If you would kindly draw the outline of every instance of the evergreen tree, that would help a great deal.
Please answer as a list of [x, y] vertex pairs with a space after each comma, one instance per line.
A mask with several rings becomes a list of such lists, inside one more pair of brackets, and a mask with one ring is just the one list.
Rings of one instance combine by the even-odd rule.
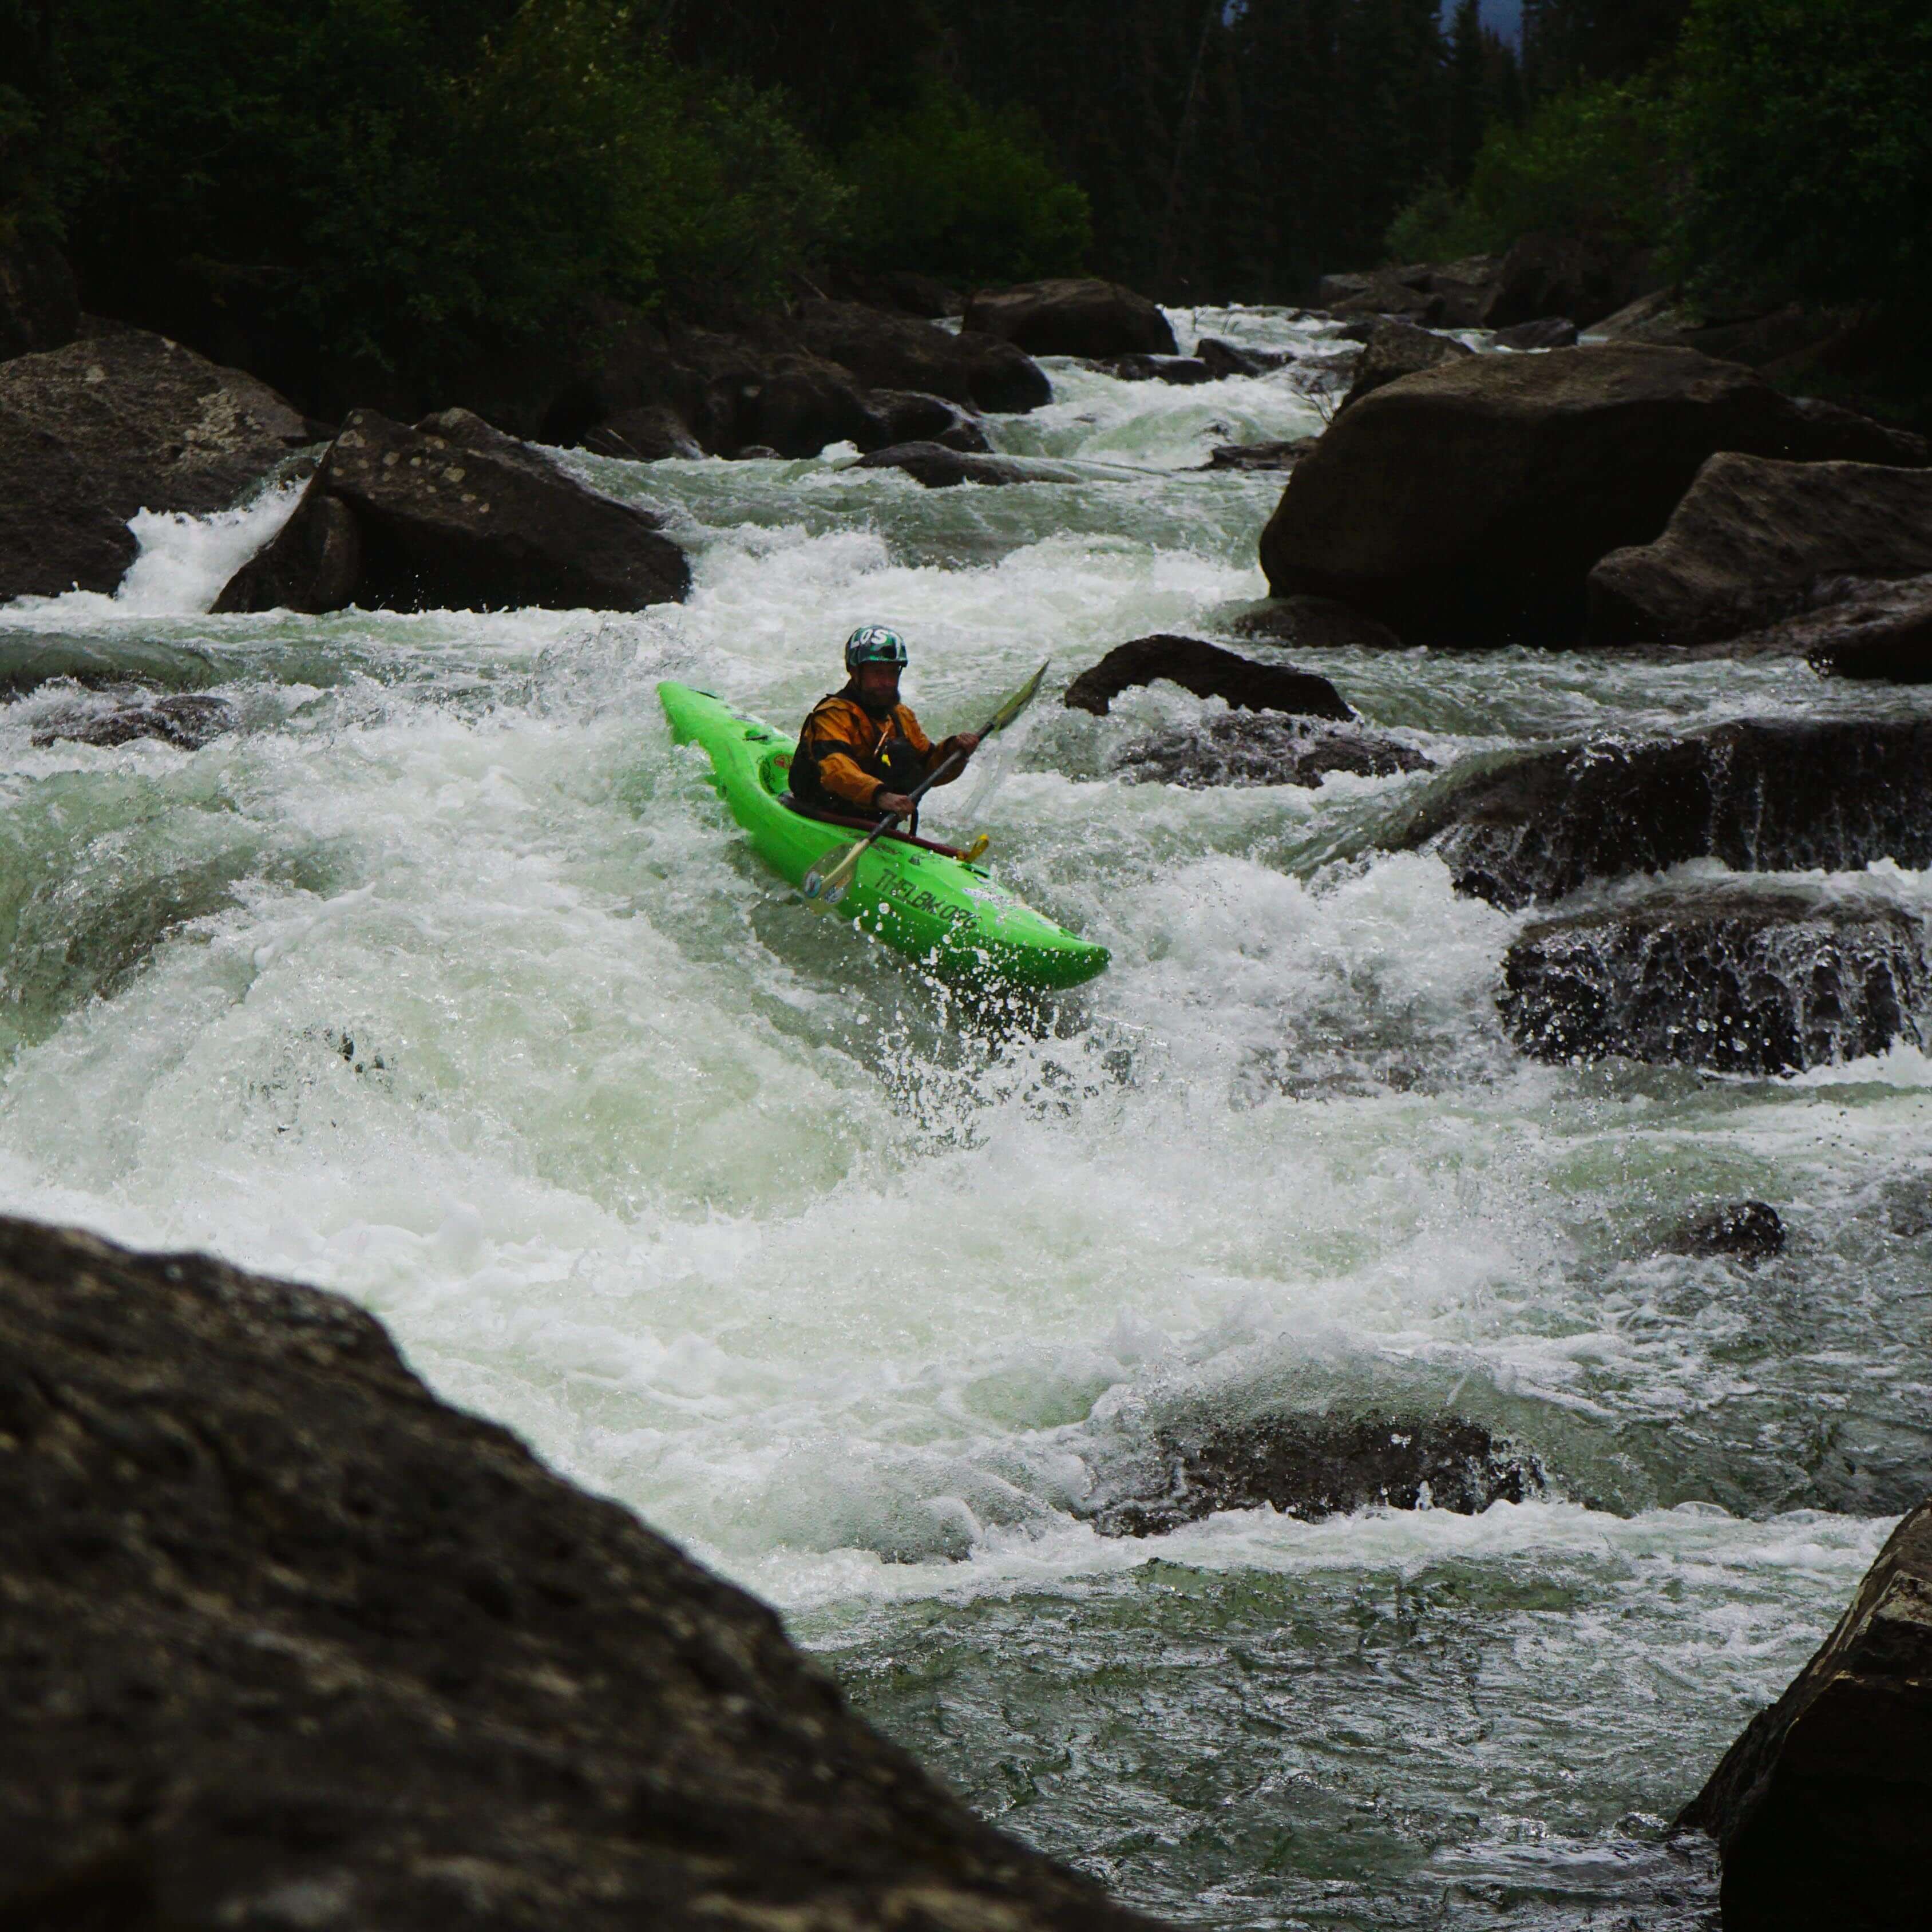
[[1468, 183], [1490, 113], [1491, 82], [1488, 50], [1480, 16], [1480, 0], [1458, 0], [1452, 22], [1449, 68], [1448, 176], [1451, 188], [1460, 192]]

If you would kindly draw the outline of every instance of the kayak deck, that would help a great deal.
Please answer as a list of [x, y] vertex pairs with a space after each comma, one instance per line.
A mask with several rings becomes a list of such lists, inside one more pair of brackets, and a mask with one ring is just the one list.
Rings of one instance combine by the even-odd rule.
[[[886, 836], [868, 849], [836, 910], [898, 952], [950, 975], [1044, 987], [1069, 987], [1095, 976], [1109, 963], [1108, 951], [1071, 933], [1007, 892], [981, 867], [930, 846]], [[714, 782], [759, 856], [791, 884], [800, 886], [809, 871], [855, 842], [854, 830], [795, 812], [784, 803], [795, 741], [757, 719], [737, 712], [712, 694], [669, 681], [657, 688], [676, 742], [700, 743], [712, 759]]]

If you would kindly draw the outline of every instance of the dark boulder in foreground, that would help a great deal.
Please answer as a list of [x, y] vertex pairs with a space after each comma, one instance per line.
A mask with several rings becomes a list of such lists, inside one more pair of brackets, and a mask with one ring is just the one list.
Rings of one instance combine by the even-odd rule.
[[406, 1932], [425, 1928], [1122, 1928], [1142, 1924], [1084, 1881], [986, 1825], [856, 1718], [762, 1604], [707, 1573], [626, 1512], [554, 1476], [507, 1431], [444, 1406], [407, 1370], [377, 1322], [346, 1300], [188, 1256], [139, 1256], [78, 1234], [0, 1220], [0, 1919], [11, 1926], [208, 1932], [246, 1926]]
[[112, 592], [137, 553], [127, 520], [139, 511], [206, 512], [227, 506], [286, 454], [310, 440], [307, 421], [274, 391], [241, 371], [218, 367], [164, 337], [122, 328], [0, 363], [0, 603], [24, 594], [56, 595], [74, 587]]
[[1231, 1421], [1214, 1419], [1161, 1430], [1153, 1447], [1124, 1468], [1106, 1472], [1086, 1509], [1096, 1530], [1108, 1537], [1156, 1535], [1222, 1510], [1269, 1508], [1305, 1521], [1380, 1506], [1478, 1515], [1498, 1500], [1520, 1502], [1544, 1492], [1546, 1481], [1534, 1456], [1466, 1419], [1439, 1414], [1408, 1418], [1280, 1414]]
[[189, 693], [145, 698], [110, 708], [78, 704], [40, 718], [32, 730], [32, 743], [40, 748], [64, 741], [110, 748], [142, 739], [157, 740], [182, 750], [195, 750], [236, 728], [238, 720], [234, 706], [223, 699], [208, 694]]
[[1380, 777], [1434, 768], [1430, 758], [1399, 740], [1349, 725], [1262, 712], [1238, 711], [1209, 716], [1195, 725], [1142, 739], [1122, 748], [1110, 768], [1127, 782], [1167, 782], [1191, 788], [1288, 785], [1314, 789], [1333, 773]]
[[1167, 317], [1155, 304], [1119, 284], [1093, 278], [1061, 278], [976, 292], [968, 303], [963, 323], [964, 334], [992, 335], [1033, 356], [1059, 355], [1096, 358], [1130, 355], [1174, 356], [1178, 347]]
[[1679, 1828], [1702, 1829], [1717, 1840], [1722, 1864], [1720, 1903], [1726, 1932], [1892, 1932], [1932, 1922], [1932, 1504], [1922, 1504], [1895, 1528], [1837, 1626], [1779, 1700], [1753, 1720], [1677, 1821]]
[[953, 334], [912, 317], [890, 314], [854, 304], [812, 301], [800, 304], [797, 328], [805, 344], [816, 355], [842, 366], [866, 386], [936, 394], [960, 405], [995, 413], [1028, 412], [1052, 400], [1051, 380], [1020, 346], [980, 332]]
[[1050, 471], [1031, 469], [1019, 464], [988, 455], [969, 453], [934, 442], [915, 441], [877, 450], [849, 466], [854, 470], [895, 469], [904, 471], [928, 488], [943, 488], [968, 483], [995, 486], [1062, 480]]
[[589, 488], [544, 455], [461, 410], [447, 411], [410, 429], [369, 410], [352, 412], [284, 530], [226, 585], [214, 608], [221, 613], [283, 608], [314, 613], [356, 604], [388, 609], [538, 608], [633, 610], [682, 597], [689, 586], [688, 562], [680, 548], [660, 533], [661, 517]]
[[1534, 1058], [1555, 1063], [1616, 1057], [1745, 1074], [1781, 1074], [1876, 1054], [1900, 1039], [1919, 1042], [1916, 1017], [1932, 997], [1920, 926], [1898, 910], [1763, 892], [1695, 891], [1659, 895], [1640, 902], [1540, 924], [1526, 930], [1506, 956], [1498, 1006], [1516, 1044]]
[[1733, 637], [1797, 611], [1831, 578], [1910, 574], [1932, 571], [1932, 470], [1884, 466], [1869, 462], [1794, 463], [1724, 452], [1706, 462], [1655, 542], [1612, 552], [1588, 576], [1588, 641], [1601, 645], [1648, 640], [1691, 644]]
[[1261, 542], [1261, 559], [1276, 595], [1305, 592], [1335, 597], [1384, 621], [1412, 644], [1568, 643], [1583, 634], [1587, 574], [1610, 551], [1656, 538], [1706, 460], [1722, 449], [1798, 460], [1862, 460], [1878, 428], [1844, 411], [1822, 416], [1786, 398], [1752, 371], [1684, 350], [1628, 345], [1460, 358], [1390, 385], [1346, 410], [1292, 475]]
[[1119, 645], [1070, 683], [1062, 700], [1066, 706], [1106, 716], [1114, 695], [1131, 686], [1168, 680], [1200, 698], [1220, 697], [1232, 706], [1353, 722], [1357, 715], [1327, 679], [1289, 668], [1261, 664], [1202, 640], [1159, 634]]
[[1786, 1244], [1786, 1231], [1780, 1216], [1771, 1204], [1754, 1199], [1692, 1211], [1666, 1232], [1661, 1245], [1664, 1252], [1700, 1258], [1732, 1257], [1750, 1265], [1781, 1252]]
[[82, 325], [79, 292], [71, 268], [58, 247], [42, 238], [21, 236], [0, 243], [0, 360], [59, 348], [74, 340]]
[[1932, 721], [1777, 721], [1734, 722], [1677, 740], [1630, 743], [1612, 740], [1544, 753], [1476, 774], [1433, 799], [1397, 838], [1401, 847], [1431, 846], [1449, 866], [1457, 890], [1507, 908], [1562, 898], [1588, 880], [1661, 871], [1693, 858], [1714, 857], [1736, 871], [1852, 870], [1886, 857], [1911, 870], [1932, 865]]
[[1368, 338], [1341, 407], [1346, 410], [1372, 393], [1403, 377], [1474, 352], [1452, 337], [1435, 333], [1393, 317], [1378, 322]]

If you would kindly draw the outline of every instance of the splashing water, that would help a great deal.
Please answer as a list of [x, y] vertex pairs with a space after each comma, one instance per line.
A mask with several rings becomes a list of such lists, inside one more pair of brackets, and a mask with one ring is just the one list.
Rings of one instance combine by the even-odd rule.
[[[1615, 1909], [1688, 1926], [1713, 1909], [1709, 1862], [1660, 1835], [1739, 1725], [1802, 1662], [1932, 1465], [1923, 1419], [1932, 1196], [1913, 1218], [1932, 1084], [1916, 1049], [1781, 1083], [1523, 1062], [1496, 1016], [1496, 968], [1524, 920], [1454, 896], [1437, 860], [1375, 848], [1427, 775], [1214, 792], [1113, 779], [1120, 747], [1212, 710], [1167, 687], [1126, 693], [1103, 720], [1042, 703], [979, 775], [935, 801], [939, 830], [990, 830], [1000, 874], [1032, 903], [1113, 950], [1109, 974], [1052, 1009], [995, 1024], [783, 891], [745, 850], [693, 754], [670, 746], [652, 686], [688, 676], [788, 727], [837, 678], [838, 640], [862, 620], [891, 622], [913, 640], [908, 692], [930, 727], [958, 729], [1048, 654], [1064, 678], [1129, 637], [1207, 628], [1264, 594], [1254, 548], [1280, 478], [1190, 471], [1216, 442], [1311, 434], [1340, 352], [1321, 325], [1253, 310], [1179, 319], [1294, 358], [1278, 375], [1172, 389], [1054, 362], [1054, 404], [996, 427], [1002, 447], [1072, 464], [1076, 481], [927, 493], [904, 476], [813, 462], [571, 462], [602, 487], [664, 506], [696, 564], [690, 602], [647, 613], [206, 616], [224, 579], [290, 512], [286, 490], [211, 519], [141, 519], [142, 556], [118, 596], [34, 600], [0, 613], [0, 673], [222, 694], [242, 727], [199, 752], [32, 742], [58, 682], [0, 710], [8, 812], [0, 893], [0, 1181], [8, 1208], [340, 1287], [381, 1314], [429, 1378], [780, 1604], [875, 1716], [1009, 1826], [1167, 1915], [1214, 1925], [1582, 1924]], [[1095, 1478], [1178, 1404], [1463, 1414], [1529, 1444], [1552, 1474], [1552, 1496], [1469, 1517], [1375, 1511], [1319, 1523], [1228, 1513], [1148, 1542], [1098, 1537], [1078, 1508]], [[1738, 716], [1909, 714], [1918, 699], [1820, 684], [1799, 664], [1408, 652], [1311, 656], [1367, 718], [1438, 761], [1593, 730], [1683, 730]], [[1694, 1203], [1753, 1195], [1779, 1206], [1792, 1243], [1757, 1273], [1658, 1254], [1647, 1232]], [[1922, 904], [1924, 880], [1896, 870], [1832, 883]]]

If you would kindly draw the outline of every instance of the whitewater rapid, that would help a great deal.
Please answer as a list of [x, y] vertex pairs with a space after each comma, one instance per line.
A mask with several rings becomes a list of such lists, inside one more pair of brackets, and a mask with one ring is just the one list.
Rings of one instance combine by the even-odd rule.
[[[1256, 310], [1176, 317], [1179, 327], [1294, 350], [1282, 374], [1170, 389], [1053, 362], [1054, 404], [995, 427], [1002, 448], [1073, 463], [1075, 482], [927, 493], [904, 476], [811, 462], [570, 462], [602, 487], [662, 506], [694, 559], [689, 602], [644, 613], [206, 616], [220, 585], [292, 508], [287, 486], [213, 518], [138, 518], [142, 554], [119, 595], [25, 601], [0, 610], [0, 664], [230, 698], [242, 728], [199, 751], [33, 742], [55, 711], [112, 698], [44, 685], [1, 709], [0, 1205], [343, 1288], [382, 1316], [428, 1379], [778, 1604], [871, 1711], [991, 1814], [1156, 1911], [1210, 1924], [1576, 1924], [1612, 1904], [1689, 1924], [1713, 1898], [1708, 1864], [1660, 1843], [1663, 1820], [1830, 1625], [1897, 1511], [1932, 1478], [1924, 1416], [1928, 1246], [1894, 1232], [1884, 1203], [1922, 1180], [1932, 1068], [1916, 1050], [1784, 1082], [1526, 1064], [1493, 1011], [1498, 963], [1524, 919], [1454, 895], [1439, 862], [1375, 843], [1430, 775], [1217, 792], [1123, 784], [1111, 766], [1126, 745], [1213, 710], [1169, 687], [1126, 694], [1104, 720], [1060, 709], [1056, 692], [1113, 644], [1160, 630], [1210, 634], [1265, 594], [1254, 547], [1280, 478], [1190, 471], [1216, 442], [1312, 434], [1333, 404], [1343, 350], [1316, 324]], [[890, 622], [912, 642], [908, 692], [930, 728], [955, 730], [1049, 656], [1053, 694], [931, 814], [939, 831], [987, 829], [1001, 876], [1114, 957], [1095, 985], [1003, 1025], [802, 906], [746, 852], [692, 752], [670, 746], [653, 686], [688, 679], [789, 728], [837, 678], [838, 641], [859, 622]], [[1315, 1525], [1235, 1513], [1147, 1541], [1100, 1538], [1075, 1508], [1096, 1474], [1179, 1405], [1454, 1412], [1528, 1442], [1556, 1475], [1552, 1498], [1469, 1517], [1377, 1511]], [[1441, 764], [1601, 730], [1684, 730], [1733, 717], [1907, 712], [1922, 700], [1825, 685], [1792, 661], [1638, 662], [1515, 652], [1304, 653], [1370, 721]], [[1778, 1205], [1792, 1246], [1760, 1271], [1658, 1255], [1646, 1234], [1689, 1205], [1752, 1196]], [[1883, 868], [1856, 883], [1924, 910], [1925, 879]]]

